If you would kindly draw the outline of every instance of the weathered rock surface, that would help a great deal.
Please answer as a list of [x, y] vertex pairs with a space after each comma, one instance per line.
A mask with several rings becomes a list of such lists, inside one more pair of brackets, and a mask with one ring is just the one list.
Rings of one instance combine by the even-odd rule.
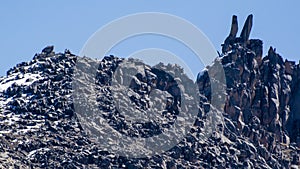
[[[235, 37], [238, 31], [237, 16], [233, 17], [230, 35], [224, 42], [221, 56], [215, 61], [222, 63], [226, 77], [226, 98], [223, 105], [216, 107], [209, 105], [212, 97], [211, 86], [208, 71], [216, 71], [213, 64], [199, 74], [197, 81], [200, 101], [198, 115], [189, 133], [183, 140], [168, 151], [154, 156], [142, 158], [126, 158], [102, 149], [100, 145], [89, 137], [83, 129], [74, 110], [74, 105], [72, 97], [72, 78], [78, 57], [72, 54], [67, 50], [63, 53], [55, 53], [50, 45], [37, 55], [29, 62], [23, 62], [8, 71], [6, 76], [0, 78], [0, 168], [150, 168], [290, 168], [300, 166], [300, 108], [298, 102], [300, 98], [300, 66], [294, 62], [285, 60], [271, 47], [267, 55], [263, 58], [262, 41], [257, 39], [249, 39], [252, 23], [252, 15], [247, 18], [240, 37]], [[135, 123], [125, 118], [115, 108], [111, 89], [113, 74], [124, 59], [112, 56], [108, 56], [100, 61], [87, 58], [83, 66], [87, 68], [93, 68], [95, 63], [99, 65], [96, 78], [97, 98], [97, 104], [104, 117], [115, 130], [127, 136], [134, 137], [150, 137], [158, 134], [175, 123], [181, 103], [180, 90], [190, 90], [179, 85], [179, 81], [163, 71], [149, 67], [142, 71], [135, 66], [127, 67], [126, 71], [135, 71], [139, 72], [134, 76], [126, 77], [125, 72], [119, 71], [124, 79], [117, 79], [125, 82], [127, 77], [132, 79], [129, 84], [131, 92], [130, 100], [136, 105], [136, 109], [144, 110], [154, 103], [149, 100], [149, 92], [155, 89], [158, 93], [165, 94], [168, 98], [162, 120], [165, 124], [159, 125], [152, 123]], [[205, 125], [209, 110], [215, 110], [223, 106], [223, 113], [224, 123], [219, 125], [206, 140], [202, 136], [207, 133]], [[173, 74], [179, 74], [186, 77], [181, 69], [173, 65], [162, 65], [160, 66], [174, 70]], [[127, 106], [120, 103], [121, 108]], [[216, 76], [219, 72], [213, 72]]]

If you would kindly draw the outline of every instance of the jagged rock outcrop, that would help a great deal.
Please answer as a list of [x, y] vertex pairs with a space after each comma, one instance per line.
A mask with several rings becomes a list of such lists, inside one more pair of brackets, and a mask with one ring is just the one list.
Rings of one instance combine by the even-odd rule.
[[[213, 95], [210, 82], [213, 78], [208, 75], [218, 75], [218, 69], [212, 69], [218, 64], [213, 64], [198, 75], [197, 82], [199, 90], [199, 109], [194, 123], [186, 137], [172, 148], [164, 153], [142, 158], [127, 158], [102, 149], [97, 142], [87, 135], [74, 110], [72, 79], [77, 61], [77, 57], [67, 50], [63, 53], [55, 53], [52, 46], [46, 47], [40, 54], [36, 54], [31, 61], [21, 63], [8, 71], [6, 76], [0, 78], [0, 168], [12, 167], [17, 168], [288, 168], [300, 166], [300, 108], [298, 102], [300, 95], [300, 66], [294, 62], [285, 60], [271, 47], [267, 55], [263, 58], [262, 41], [258, 39], [249, 39], [253, 15], [247, 18], [240, 37], [236, 37], [238, 30], [237, 17], [233, 16], [230, 34], [222, 46], [222, 55], [215, 61], [222, 64], [226, 77], [226, 98], [223, 105], [216, 107], [209, 105]], [[153, 102], [149, 101], [149, 92], [154, 89], [161, 93], [165, 93], [168, 99], [167, 106], [164, 112], [165, 124], [161, 125], [139, 123], [133, 123], [115, 109], [111, 88], [113, 75], [124, 59], [113, 56], [108, 56], [100, 61], [87, 58], [81, 64], [88, 69], [99, 65], [96, 78], [97, 104], [104, 117], [114, 129], [123, 134], [132, 137], [142, 136], [147, 137], [161, 133], [166, 128], [173, 125], [181, 105], [179, 90], [190, 90], [179, 85], [179, 81], [166, 72], [148, 66], [144, 71], [137, 70], [136, 66], [128, 66], [127, 70], [140, 72], [132, 77], [128, 77], [124, 74], [124, 78], [132, 78], [129, 84], [131, 95], [130, 99], [139, 110], [147, 109]], [[224, 123], [219, 123], [207, 140], [202, 138], [209, 131], [205, 128], [210, 110], [216, 112], [223, 107]], [[187, 81], [181, 68], [173, 65], [160, 65], [160, 67], [174, 70], [173, 74], [179, 74]], [[82, 77], [88, 78], [91, 76], [83, 73]], [[143, 64], [138, 61], [134, 61], [135, 64]]]
[[238, 25], [237, 16], [233, 15], [232, 20], [231, 28], [229, 36], [225, 39], [224, 44], [222, 44], [222, 52], [225, 53], [231, 49], [233, 44], [238, 43], [242, 44], [246, 44], [249, 43], [249, 38], [252, 27], [253, 17], [252, 13], [251, 15], [248, 16], [245, 22], [244, 26], [240, 35], [240, 37], [236, 37], [238, 30]]
[[[223, 45], [222, 54], [219, 59], [223, 63], [227, 84], [227, 97], [224, 111], [235, 124], [236, 128], [241, 135], [249, 139], [256, 147], [263, 146], [266, 152], [280, 155], [284, 155], [287, 147], [299, 145], [299, 118], [300, 108], [297, 104], [299, 97], [299, 74], [300, 66], [293, 61], [283, 60], [281, 56], [271, 46], [266, 57], [262, 57], [262, 41], [257, 39], [248, 39], [249, 37], [252, 24], [252, 15], [249, 15], [244, 26], [240, 37], [235, 37], [237, 30], [237, 25], [236, 16], [233, 16], [230, 35], [226, 39]], [[299, 165], [299, 149], [294, 152], [294, 156], [297, 161], [295, 164]], [[208, 76], [201, 80], [207, 87]], [[270, 160], [269, 154], [264, 160]]]

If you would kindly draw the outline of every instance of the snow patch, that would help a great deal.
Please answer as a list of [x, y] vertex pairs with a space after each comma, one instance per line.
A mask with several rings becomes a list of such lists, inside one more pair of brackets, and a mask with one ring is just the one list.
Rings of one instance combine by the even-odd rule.
[[32, 150], [32, 151], [28, 153], [27, 158], [31, 158], [35, 153], [41, 151], [41, 152], [45, 152], [51, 150], [48, 148], [38, 148], [40, 149]]
[[206, 68], [203, 69], [203, 70], [199, 72], [197, 78], [198, 76], [198, 80], [201, 76], [205, 75], [203, 74], [209, 70]]
[[6, 78], [7, 79], [0, 79], [0, 92], [2, 92], [6, 90], [15, 83], [18, 86], [25, 85], [30, 85], [34, 82], [39, 80], [43, 77], [40, 76], [40, 74], [34, 74], [29, 73], [25, 74], [20, 74]]

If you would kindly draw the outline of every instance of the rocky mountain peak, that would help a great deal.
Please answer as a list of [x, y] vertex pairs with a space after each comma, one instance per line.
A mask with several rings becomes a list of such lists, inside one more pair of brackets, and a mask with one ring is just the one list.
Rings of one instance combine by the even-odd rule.
[[[224, 111], [237, 127], [238, 133], [247, 138], [256, 146], [264, 145], [268, 151], [272, 152], [277, 144], [286, 146], [295, 145], [300, 146], [299, 114], [300, 108], [296, 103], [299, 98], [299, 65], [292, 61], [285, 60], [277, 53], [275, 48], [271, 47], [265, 57], [262, 57], [263, 42], [258, 39], [248, 39], [250, 34], [253, 16], [249, 14], [242, 31], [240, 37], [236, 37], [238, 28], [237, 23], [237, 17], [233, 15], [230, 33], [222, 45], [222, 53], [219, 59], [223, 65], [226, 77], [227, 91], [227, 97]], [[203, 87], [210, 85], [208, 76], [203, 76], [198, 78], [199, 89], [202, 91], [208, 90]], [[208, 97], [212, 93], [205, 92]]]
[[[115, 56], [106, 56], [100, 61], [84, 57], [80, 63], [78, 57], [67, 50], [63, 53], [55, 53], [53, 45], [43, 49], [41, 53], [36, 54], [31, 61], [21, 63], [7, 71], [7, 75], [0, 78], [0, 168], [160, 168], [297, 168], [300, 164], [300, 108], [298, 102], [300, 98], [300, 66], [292, 61], [284, 60], [271, 46], [267, 54], [263, 57], [263, 41], [258, 39], [249, 39], [252, 26], [253, 15], [248, 15], [239, 37], [237, 37], [238, 29], [237, 16], [232, 17], [231, 30], [222, 47], [222, 52], [215, 62], [198, 75], [196, 82], [199, 92], [199, 106], [197, 110], [194, 125], [191, 126], [190, 131], [181, 141], [169, 150], [160, 154], [139, 158], [131, 158], [107, 151], [86, 133], [75, 111], [73, 92], [74, 92], [74, 77], [77, 73], [81, 75], [77, 82], [82, 83], [87, 79], [95, 77], [83, 72], [74, 72], [74, 67], [78, 64], [88, 70], [98, 66], [95, 82], [95, 103], [102, 116], [113, 129], [124, 135], [132, 137], [149, 137], [160, 134], [175, 123], [181, 107], [181, 98], [191, 98], [189, 94], [195, 92], [181, 85], [181, 81], [192, 83], [178, 66], [159, 64], [161, 70], [145, 65], [140, 61], [123, 59]], [[150, 100], [150, 91], [155, 90], [159, 95], [165, 95], [167, 99], [166, 105], [160, 117], [162, 124], [142, 121], [135, 123], [116, 109], [112, 86], [115, 72], [123, 75], [125, 79], [132, 78], [129, 84], [129, 93], [124, 93], [122, 86], [116, 89], [116, 94], [124, 100], [126, 95], [130, 94], [128, 101], [135, 105], [132, 114], [146, 110], [150, 105], [164, 103], [159, 96], [154, 102]], [[224, 70], [226, 81], [224, 103], [216, 107], [211, 105], [212, 96], [220, 93], [212, 93], [211, 82], [217, 83], [215, 78], [209, 75], [218, 75], [220, 69], [213, 69], [221, 63]], [[205, 127], [209, 118], [213, 118], [209, 114], [210, 110], [216, 113], [222, 114], [223, 123], [218, 123], [207, 139], [203, 139], [209, 128]], [[134, 76], [128, 76], [117, 67], [124, 63], [128, 66], [123, 70], [137, 72]], [[79, 94], [92, 91], [88, 87], [79, 89]], [[129, 106], [120, 101], [120, 108], [125, 108]], [[188, 95], [180, 95], [180, 90], [187, 91]], [[172, 78], [172, 75], [181, 75], [181, 79]], [[140, 65], [144, 66], [146, 70], [139, 70]], [[163, 70], [175, 70], [171, 73], [167, 73]], [[113, 144], [113, 139], [108, 142]]]

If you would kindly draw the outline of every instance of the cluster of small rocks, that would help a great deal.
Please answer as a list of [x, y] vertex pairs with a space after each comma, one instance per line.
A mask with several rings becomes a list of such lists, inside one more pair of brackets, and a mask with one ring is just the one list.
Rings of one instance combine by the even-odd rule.
[[[297, 168], [300, 164], [300, 116], [297, 102], [300, 98], [300, 88], [299, 84], [300, 74], [299, 64], [285, 60], [271, 47], [266, 57], [262, 57], [262, 40], [249, 39], [253, 16], [249, 16], [240, 37], [236, 37], [237, 29], [237, 19], [233, 16], [233, 24], [231, 32], [223, 45], [222, 53], [215, 61], [222, 64], [226, 78], [226, 98], [223, 105], [215, 107], [210, 104], [212, 97], [210, 72], [217, 76], [220, 69], [214, 69], [214, 63], [198, 75], [196, 82], [199, 92], [195, 91], [192, 86], [182, 86], [182, 82], [189, 84], [194, 84], [183, 72], [181, 68], [175, 65], [165, 65], [161, 64], [156, 67], [150, 67], [137, 60], [129, 60], [111, 56], [104, 57], [101, 61], [86, 58], [84, 62], [78, 63], [78, 57], [72, 54], [67, 50], [63, 53], [55, 53], [52, 47], [48, 47], [38, 54], [29, 62], [23, 62], [8, 71], [6, 76], [0, 78], [0, 168], [151, 168]], [[73, 94], [74, 90], [73, 77], [77, 72], [83, 79], [78, 79], [78, 83], [84, 83], [85, 78], [95, 78], [94, 90], [87, 88], [80, 88], [79, 93], [87, 93], [95, 91], [95, 103], [101, 115], [113, 129], [128, 137], [142, 137], [147, 138], [160, 134], [174, 125], [182, 107], [182, 99], [190, 98], [193, 92], [199, 95], [199, 103], [194, 122], [186, 136], [169, 150], [160, 154], [139, 158], [126, 157], [106, 150], [86, 132], [75, 109]], [[142, 121], [135, 122], [120, 111], [130, 106], [116, 100], [129, 94], [128, 102], [133, 102], [133, 112], [143, 112], [150, 108], [154, 103], [164, 102], [164, 106], [160, 113], [161, 124]], [[209, 127], [210, 112], [222, 115], [222, 123], [218, 123], [211, 131]], [[99, 65], [95, 76], [73, 70], [76, 65], [81, 64], [86, 69], [92, 69]], [[158, 96], [155, 102], [149, 98], [154, 90]], [[121, 84], [128, 85], [125, 91]], [[125, 63], [123, 69], [119, 66]], [[133, 71], [133, 76], [128, 74]]]

